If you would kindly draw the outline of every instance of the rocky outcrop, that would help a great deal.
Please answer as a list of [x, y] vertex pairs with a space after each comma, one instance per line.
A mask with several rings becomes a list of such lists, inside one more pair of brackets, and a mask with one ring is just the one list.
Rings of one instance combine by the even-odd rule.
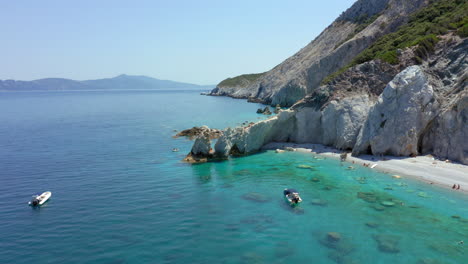
[[263, 109], [259, 108], [256, 112], [258, 114], [270, 115], [272, 114], [269, 107], [267, 106]]
[[296, 128], [292, 137], [292, 141], [300, 143], [316, 143], [330, 145], [340, 149], [349, 149], [353, 147], [361, 126], [365, 120], [369, 108], [371, 103], [369, 96], [365, 95], [358, 95], [345, 98], [333, 100], [321, 109], [317, 109], [313, 107], [297, 107], [295, 112]]
[[463, 40], [452, 35], [442, 36], [443, 40], [438, 45], [435, 54], [428, 59], [421, 67], [428, 73], [429, 81], [435, 90], [441, 103], [440, 114], [431, 121], [423, 136], [421, 144], [421, 153], [425, 154], [432, 153], [440, 158], [460, 161], [465, 164], [468, 164], [468, 123], [468, 83], [468, 60], [466, 52], [468, 49], [468, 39]]
[[371, 108], [366, 122], [360, 133], [356, 144], [353, 150], [353, 155], [358, 155], [364, 153], [371, 153], [377, 155], [387, 155], [406, 156], [418, 154], [418, 143], [421, 136], [427, 127], [429, 123], [437, 114], [439, 105], [435, 98], [434, 91], [428, 82], [427, 78], [419, 66], [411, 66], [396, 76], [387, 86], [379, 98], [377, 103]]
[[227, 129], [215, 144], [215, 156], [222, 157], [233, 155], [247, 154], [259, 151], [266, 143], [274, 142], [318, 143], [333, 146], [340, 149], [352, 149], [355, 156], [364, 153], [376, 155], [383, 154], [402, 156], [407, 156], [430, 152], [442, 157], [446, 157], [468, 163], [466, 159], [468, 147], [464, 140], [468, 134], [468, 129], [466, 123], [468, 119], [468, 98], [465, 90], [459, 93], [451, 108], [441, 112], [441, 102], [431, 84], [427, 75], [420, 66], [410, 66], [397, 75], [385, 88], [377, 99], [369, 89], [367, 93], [342, 92], [328, 97], [322, 103], [317, 97], [304, 99], [289, 110], [283, 110], [276, 116], [245, 127], [231, 128]]
[[[259, 79], [242, 88], [242, 97], [273, 104], [289, 105], [294, 103], [289, 110], [281, 110], [277, 106], [278, 115], [263, 121], [224, 131], [208, 155], [219, 158], [224, 158], [230, 155], [242, 155], [259, 151], [265, 144], [273, 142], [318, 143], [344, 150], [352, 150], [353, 155], [367, 154], [382, 155], [411, 156], [430, 153], [441, 159], [449, 159], [468, 164], [468, 93], [467, 88], [468, 72], [466, 52], [468, 48], [468, 40], [450, 31], [414, 46], [392, 50], [393, 65], [376, 59], [337, 72], [319, 86], [324, 74], [342, 65], [360, 49], [372, 42], [374, 38], [395, 30], [395, 26], [408, 18], [408, 13], [424, 5], [423, 1], [393, 0], [384, 1], [360, 0], [337, 20], [309, 45], [269, 72], [254, 77]], [[371, 14], [379, 14], [361, 31], [355, 31], [362, 18], [356, 18], [357, 14], [364, 14], [366, 9]], [[425, 25], [411, 23], [386, 39], [394, 46], [393, 37], [401, 36], [407, 28]], [[385, 2], [390, 8], [383, 8], [380, 4]], [[422, 10], [417, 16], [425, 15], [426, 10]], [[201, 146], [206, 145], [206, 141], [200, 141]], [[339, 42], [334, 46], [330, 44]]]
[[212, 144], [211, 140], [213, 139], [213, 135], [211, 130], [206, 126], [196, 129], [197, 133], [195, 141], [189, 154], [183, 160], [190, 163], [197, 163], [206, 162], [213, 158], [214, 154], [213, 150], [211, 146]]
[[[421, 0], [359, 0], [326, 29], [313, 41], [294, 55], [264, 74], [255, 81], [245, 86], [230, 87], [226, 86], [219, 86], [212, 91], [212, 95], [227, 95], [238, 98], [256, 98], [265, 103], [273, 105], [290, 106], [318, 88], [324, 78], [349, 63], [355, 56], [368, 47], [378, 38], [383, 35], [396, 30], [396, 28], [406, 22], [409, 14], [424, 5], [427, 1]], [[377, 18], [359, 32], [355, 32], [362, 24], [364, 20], [378, 14]]]
[[290, 141], [290, 137], [294, 130], [294, 111], [290, 110], [280, 111], [279, 114], [266, 120], [259, 122], [247, 127], [228, 128], [218, 140], [215, 145], [215, 155], [223, 157], [233, 154], [246, 154], [255, 152], [261, 149], [261, 147], [270, 142], [277, 141]]
[[222, 132], [220, 130], [216, 129], [210, 129], [210, 128], [206, 126], [203, 126], [199, 127], [195, 127], [178, 132], [174, 137], [175, 138], [182, 137], [186, 137], [192, 140], [204, 134], [208, 134], [209, 138], [211, 139], [215, 139], [220, 137]]

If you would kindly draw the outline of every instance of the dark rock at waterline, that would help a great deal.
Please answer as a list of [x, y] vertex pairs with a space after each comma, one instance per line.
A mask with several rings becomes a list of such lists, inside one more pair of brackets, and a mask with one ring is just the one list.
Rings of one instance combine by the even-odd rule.
[[252, 201], [260, 203], [264, 203], [270, 201], [270, 199], [264, 195], [259, 193], [251, 192], [243, 195], [242, 194], [242, 198], [246, 200]]
[[206, 126], [203, 126], [199, 127], [195, 127], [181, 131], [174, 136], [174, 138], [183, 137], [188, 137], [189, 139], [193, 139], [198, 137], [202, 135], [203, 134], [207, 134], [209, 137], [209, 139], [215, 139], [219, 138], [222, 134], [222, 131], [217, 129], [212, 129]]
[[271, 115], [272, 113], [269, 107], [267, 106], [263, 109], [259, 108], [256, 113], [258, 114]]
[[380, 235], [374, 235], [373, 237], [376, 242], [377, 242], [378, 248], [381, 251], [387, 253], [398, 253], [401, 251], [398, 247], [400, 237], [392, 235], [378, 234]]
[[275, 108], [274, 113], [277, 114], [281, 111], [281, 107], [278, 103]]

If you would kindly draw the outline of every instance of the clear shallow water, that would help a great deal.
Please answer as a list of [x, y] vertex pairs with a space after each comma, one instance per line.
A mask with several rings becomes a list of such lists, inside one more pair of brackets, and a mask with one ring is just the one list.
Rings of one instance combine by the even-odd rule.
[[[258, 120], [255, 110], [261, 106], [229, 98], [200, 96], [195, 92], [121, 92], [7, 93], [0, 95], [0, 263], [284, 263], [292, 261], [296, 263], [465, 263], [468, 255], [467, 245], [456, 244], [461, 240], [468, 242], [468, 198], [456, 192], [405, 179], [396, 179], [366, 168], [347, 170], [348, 164], [304, 153], [281, 153], [267, 152], [222, 162], [194, 165], [179, 162], [192, 144], [186, 139], [172, 139], [173, 131], [203, 124], [219, 128], [235, 125], [246, 120]], [[300, 191], [304, 202], [294, 210], [286, 206], [281, 195], [284, 187], [294, 187]], [[32, 194], [47, 190], [53, 191], [53, 198], [41, 209], [31, 209], [26, 203]], [[340, 242], [329, 242], [326, 232], [340, 232]], [[380, 204], [385, 200], [396, 204], [389, 208]], [[180, 148], [181, 152], [171, 152], [174, 147]], [[303, 169], [299, 165], [312, 166]]]

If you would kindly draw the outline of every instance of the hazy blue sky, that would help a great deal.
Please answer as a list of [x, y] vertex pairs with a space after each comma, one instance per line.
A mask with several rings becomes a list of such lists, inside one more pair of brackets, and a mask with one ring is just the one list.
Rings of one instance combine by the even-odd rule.
[[0, 42], [0, 79], [14, 79], [29, 80], [47, 77], [61, 77], [81, 80], [114, 76], [122, 73], [203, 84], [215, 84], [225, 78], [245, 73], [262, 72], [270, 69], [310, 42], [343, 11], [350, 7], [356, 0], [331, 0], [323, 1], [301, 0], [249, 0], [224, 1], [220, 0], [136, 0], [132, 1], [110, 0], [82, 0], [76, 1], [54, 0], [12, 0], [2, 2], [0, 13], [0, 31], [2, 35]]

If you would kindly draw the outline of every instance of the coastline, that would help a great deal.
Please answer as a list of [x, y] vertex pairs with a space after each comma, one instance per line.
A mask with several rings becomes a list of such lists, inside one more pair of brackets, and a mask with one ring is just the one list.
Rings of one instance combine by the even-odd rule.
[[[429, 184], [433, 184], [445, 188], [452, 189], [453, 184], [459, 184], [461, 189], [453, 191], [463, 192], [468, 195], [468, 166], [458, 163], [447, 162], [436, 159], [430, 155], [413, 157], [404, 157], [384, 156], [380, 157], [369, 155], [362, 155], [358, 157], [352, 157], [349, 152], [346, 161], [362, 166], [369, 163], [368, 167], [375, 165], [372, 169], [388, 174], [397, 175], [404, 177], [412, 178]], [[283, 150], [287, 148], [294, 148], [299, 152], [310, 153], [332, 158], [339, 160], [342, 152], [337, 149], [319, 144], [303, 144], [275, 142], [269, 143], [262, 147], [262, 150], [274, 150], [279, 149]]]

